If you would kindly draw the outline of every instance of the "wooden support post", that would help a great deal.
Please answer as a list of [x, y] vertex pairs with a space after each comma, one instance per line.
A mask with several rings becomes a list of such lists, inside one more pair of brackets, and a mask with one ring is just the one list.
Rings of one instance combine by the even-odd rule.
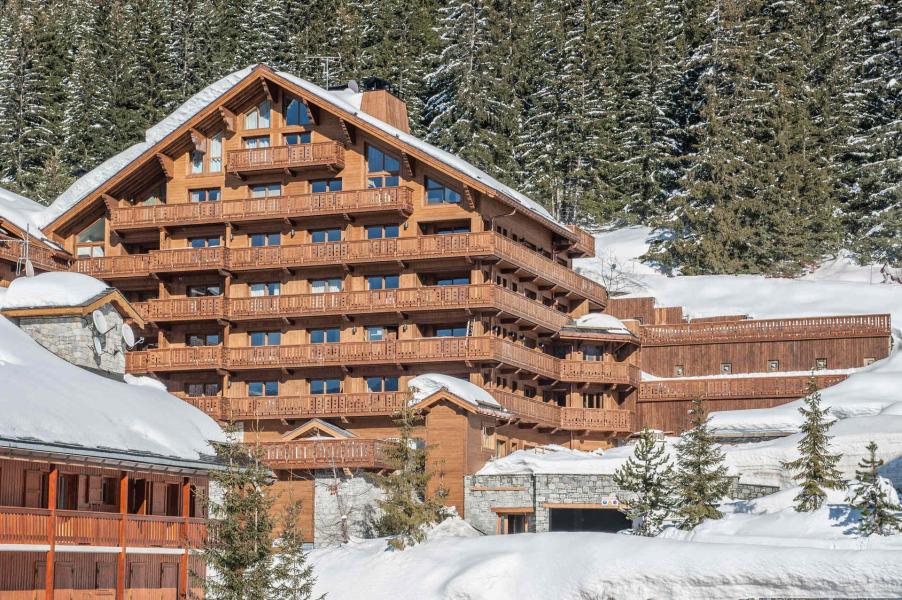
[[45, 574], [45, 596], [46, 600], [53, 600], [55, 591], [55, 576], [54, 572], [55, 562], [56, 515], [57, 498], [58, 490], [58, 479], [59, 473], [57, 464], [51, 464], [48, 476], [48, 507], [50, 514], [47, 533], [49, 549], [47, 555]]
[[189, 550], [189, 545], [188, 541], [190, 522], [190, 481], [188, 477], [184, 477], [182, 481], [181, 492], [181, 504], [180, 511], [183, 518], [181, 526], [184, 551], [180, 558], [179, 589], [179, 598], [188, 598], [190, 585], [188, 568]]
[[125, 600], [126, 553], [126, 537], [128, 506], [128, 473], [124, 471], [120, 473], [119, 490], [119, 508], [120, 518], [118, 535], [120, 548], [117, 560], [116, 591], [116, 600]]

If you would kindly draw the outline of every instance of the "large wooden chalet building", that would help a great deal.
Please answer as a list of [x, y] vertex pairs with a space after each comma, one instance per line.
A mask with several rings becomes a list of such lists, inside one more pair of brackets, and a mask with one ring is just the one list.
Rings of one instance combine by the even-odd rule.
[[[406, 399], [409, 381], [430, 372], [454, 376], [488, 392], [498, 405], [465, 401], [445, 388], [419, 403], [426, 414], [422, 432], [449, 502], [463, 511], [463, 478], [495, 456], [549, 442], [588, 449], [609, 445], [646, 425], [676, 431], [684, 425], [686, 402], [704, 395], [714, 408], [771, 406], [803, 395], [808, 376], [781, 377], [780, 372], [854, 368], [888, 355], [889, 321], [886, 315], [756, 322], [739, 316], [687, 324], [678, 309], [655, 308], [653, 299], [610, 300], [604, 286], [573, 271], [572, 260], [594, 255], [594, 238], [578, 227], [557, 222], [544, 208], [467, 163], [409, 135], [405, 104], [377, 84], [329, 91], [261, 64], [233, 74], [207, 88], [147, 133], [146, 140], [111, 159], [75, 183], [39, 219], [49, 250], [69, 255], [72, 270], [100, 278], [120, 289], [147, 323], [144, 348], [127, 354], [127, 370], [158, 377], [176, 394], [218, 419], [242, 422], [247, 437], [262, 442], [270, 464], [297, 498], [312, 499], [316, 469], [385, 469], [384, 444], [396, 434], [391, 416]], [[641, 382], [642, 369], [663, 379]], [[820, 378], [825, 386], [845, 375]]]

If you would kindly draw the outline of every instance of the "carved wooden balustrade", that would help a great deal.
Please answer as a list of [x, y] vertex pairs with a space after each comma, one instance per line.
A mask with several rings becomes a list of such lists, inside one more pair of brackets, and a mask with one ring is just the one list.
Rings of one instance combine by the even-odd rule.
[[334, 440], [297, 440], [285, 442], [260, 442], [264, 462], [272, 468], [311, 469], [346, 468], [381, 469], [391, 468], [387, 454], [387, 449], [392, 442], [372, 439], [339, 439]]
[[206, 319], [219, 319], [227, 317], [227, 300], [221, 296], [206, 296], [202, 297], [174, 298], [160, 300], [152, 300], [144, 302], [136, 302], [132, 305], [145, 321], [155, 322], [160, 321], [176, 321]]
[[628, 433], [635, 431], [635, 415], [633, 411], [620, 409], [600, 409], [573, 407], [563, 407], [561, 417], [561, 428], [568, 430], [589, 430]]
[[642, 346], [656, 346], [715, 343], [730, 343], [754, 341], [814, 339], [825, 339], [838, 337], [885, 337], [890, 335], [890, 316], [883, 314], [821, 317], [702, 322], [671, 325], [650, 325], [641, 327]]
[[150, 258], [148, 254], [135, 254], [128, 255], [77, 259], [71, 266], [70, 270], [103, 279], [111, 279], [149, 276], [150, 270]]
[[217, 247], [168, 249], [151, 251], [149, 254], [150, 260], [149, 264], [151, 272], [173, 272], [207, 270], [217, 270], [226, 268], [228, 252], [226, 247]]
[[304, 194], [300, 195], [205, 202], [191, 202], [114, 208], [111, 212], [111, 225], [114, 230], [126, 230], [167, 226], [296, 218], [310, 216], [354, 214], [395, 211], [406, 214], [412, 213], [412, 191], [406, 187], [387, 188]]
[[[806, 396], [811, 376], [754, 377], [731, 377], [699, 379], [674, 379], [642, 381], [639, 390], [640, 401], [671, 400], [749, 398], [798, 398]], [[816, 375], [814, 379], [815, 385], [820, 389], [834, 385], [846, 379], [848, 375]]]
[[[40, 270], [54, 270], [65, 268], [64, 264], [54, 259], [53, 251], [37, 243], [29, 243], [28, 256], [34, 266]], [[0, 235], [0, 257], [13, 262], [17, 261], [24, 258], [24, 241], [5, 235]]]
[[228, 173], [237, 174], [259, 171], [279, 171], [285, 169], [289, 170], [326, 167], [335, 170], [339, 170], [344, 167], [344, 148], [339, 142], [324, 142], [228, 151], [226, 169]]
[[568, 226], [578, 237], [578, 239], [574, 246], [578, 250], [586, 257], [595, 257], [595, 239], [593, 235], [579, 227], [577, 224], [572, 224]]

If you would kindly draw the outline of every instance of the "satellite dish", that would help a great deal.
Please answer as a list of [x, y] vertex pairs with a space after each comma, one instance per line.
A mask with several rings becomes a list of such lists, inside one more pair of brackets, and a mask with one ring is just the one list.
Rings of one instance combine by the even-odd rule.
[[122, 339], [126, 347], [130, 349], [134, 347], [136, 343], [136, 340], [133, 329], [127, 324], [123, 324], [121, 332]]
[[30, 278], [35, 276], [34, 266], [30, 259], [25, 259], [25, 273], [26, 277]]
[[347, 86], [354, 94], [359, 93], [359, 86], [356, 80], [349, 80]]
[[99, 355], [103, 354], [103, 349], [101, 340], [97, 337], [93, 337], [93, 347], [96, 354]]
[[94, 326], [98, 333], [102, 335], [107, 333], [111, 329], [108, 325], [105, 317], [100, 310], [94, 310], [92, 313], [92, 318]]

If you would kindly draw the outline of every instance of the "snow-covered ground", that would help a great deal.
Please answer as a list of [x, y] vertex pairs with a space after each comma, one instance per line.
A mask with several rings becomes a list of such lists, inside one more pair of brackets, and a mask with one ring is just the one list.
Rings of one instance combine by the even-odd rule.
[[898, 567], [902, 552], [886, 549], [853, 550], [787, 547], [783, 545], [767, 545], [712, 543], [598, 533], [552, 533], [481, 537], [456, 517], [440, 525], [423, 544], [401, 551], [389, 551], [384, 539], [357, 541], [338, 547], [315, 550], [310, 557], [317, 580], [316, 594], [327, 593], [330, 600], [591, 600], [668, 598], [672, 599], [772, 597], [897, 597], [902, 591], [902, 571]]

